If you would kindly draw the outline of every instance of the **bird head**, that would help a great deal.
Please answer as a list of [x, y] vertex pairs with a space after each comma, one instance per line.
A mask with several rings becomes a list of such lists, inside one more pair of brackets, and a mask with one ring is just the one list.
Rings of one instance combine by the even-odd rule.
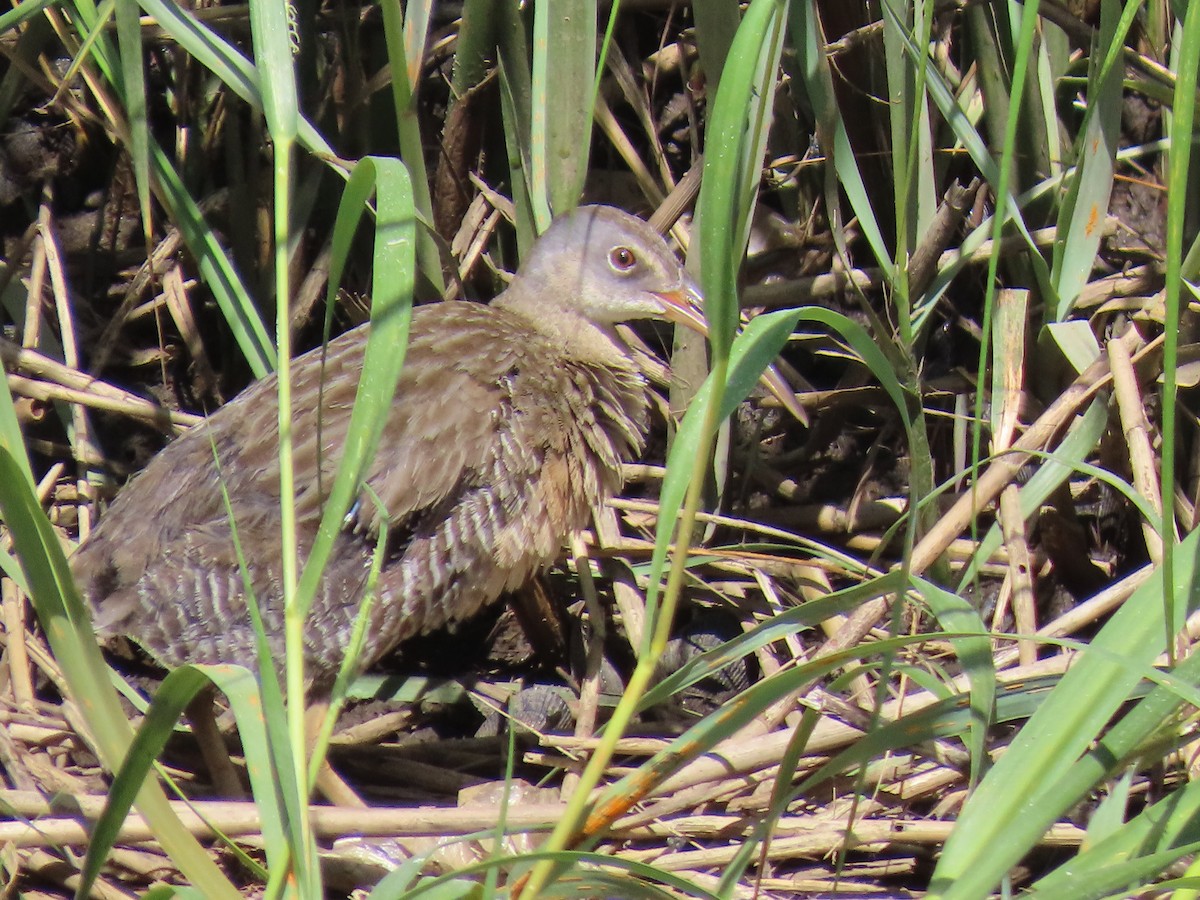
[[[616, 324], [636, 319], [662, 319], [677, 323], [708, 336], [701, 292], [663, 239], [647, 222], [608, 206], [584, 206], [558, 218], [536, 242], [511, 286], [496, 301], [565, 339], [583, 318], [610, 336]], [[771, 365], [762, 376], [763, 383], [797, 419], [807, 425], [807, 415], [784, 378]]]
[[703, 330], [700, 292], [661, 236], [647, 222], [608, 206], [584, 206], [557, 219], [537, 241], [519, 273], [518, 282], [540, 286], [544, 297], [550, 296], [567, 309], [599, 325], [606, 326], [635, 319], [654, 318], [675, 321]]

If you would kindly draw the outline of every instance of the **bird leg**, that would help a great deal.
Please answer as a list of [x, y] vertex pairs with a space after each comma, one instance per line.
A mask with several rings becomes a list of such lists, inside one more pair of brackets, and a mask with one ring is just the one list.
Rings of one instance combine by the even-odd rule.
[[509, 606], [526, 641], [538, 658], [550, 661], [557, 665], [562, 664], [569, 658], [568, 639], [556, 599], [551, 595], [544, 574], [535, 574], [530, 581], [512, 593], [509, 599]]
[[235, 766], [230, 757], [224, 737], [217, 724], [214, 712], [215, 689], [210, 685], [199, 692], [188, 705], [186, 712], [199, 749], [218, 795], [227, 799], [246, 799], [246, 792]]
[[[198, 746], [218, 796], [228, 799], [245, 799], [247, 794], [236, 767], [230, 758], [224, 737], [217, 724], [214, 712], [214, 689], [210, 686], [196, 695], [187, 708], [187, 715]], [[316, 790], [332, 804], [345, 807], [368, 808], [368, 804], [359, 796], [331, 766], [327, 760], [323, 760], [317, 774]], [[320, 700], [310, 704], [306, 711], [306, 731], [309, 755], [313, 752], [321, 724], [328, 708], [328, 700]]]
[[[367, 804], [332, 767], [327, 758], [322, 760], [318, 769], [315, 786], [317, 791], [333, 805], [344, 807], [361, 808], [370, 808]], [[327, 699], [311, 701], [306, 711], [306, 730], [309, 755], [313, 752], [329, 703]]]

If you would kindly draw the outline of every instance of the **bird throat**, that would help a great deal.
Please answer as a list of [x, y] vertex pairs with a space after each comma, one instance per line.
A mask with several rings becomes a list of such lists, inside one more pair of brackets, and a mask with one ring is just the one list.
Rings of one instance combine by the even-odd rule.
[[528, 323], [533, 330], [546, 337], [569, 359], [609, 368], [636, 371], [636, 366], [626, 344], [618, 334], [615, 325], [598, 323], [578, 312], [564, 306], [548, 304], [544, 299], [532, 298], [511, 288], [492, 302], [492, 306], [512, 313]]

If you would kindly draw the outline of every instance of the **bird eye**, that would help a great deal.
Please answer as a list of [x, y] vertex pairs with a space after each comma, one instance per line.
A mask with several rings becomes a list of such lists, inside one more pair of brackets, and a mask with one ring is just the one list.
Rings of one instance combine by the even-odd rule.
[[627, 272], [634, 268], [637, 262], [637, 257], [633, 250], [625, 246], [619, 246], [612, 249], [609, 254], [609, 261], [611, 266], [618, 272]]

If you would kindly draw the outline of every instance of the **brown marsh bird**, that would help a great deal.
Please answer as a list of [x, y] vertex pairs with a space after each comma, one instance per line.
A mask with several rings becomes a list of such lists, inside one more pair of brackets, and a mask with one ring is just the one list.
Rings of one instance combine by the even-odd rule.
[[[537, 242], [514, 282], [488, 306], [452, 300], [414, 311], [407, 357], [378, 451], [365, 481], [386, 508], [389, 540], [360, 666], [368, 666], [405, 639], [464, 620], [553, 561], [569, 533], [588, 525], [592, 510], [621, 486], [621, 464], [640, 453], [647, 427], [649, 390], [614, 326], [636, 318], [670, 318], [695, 324], [696, 291], [662, 238], [643, 222], [612, 208], [593, 205], [561, 217]], [[71, 562], [101, 636], [127, 636], [167, 667], [189, 662], [255, 664], [255, 637], [221, 487], [226, 488], [272, 652], [281, 661], [283, 650], [276, 380], [267, 376], [161, 452], [121, 493]], [[306, 558], [323, 511], [319, 486], [333, 483], [361, 371], [366, 333], [363, 325], [292, 363], [299, 551]], [[330, 685], [343, 660], [364, 588], [381, 521], [367, 491], [350, 513], [319, 587], [304, 635], [308, 678], [315, 686]]]

